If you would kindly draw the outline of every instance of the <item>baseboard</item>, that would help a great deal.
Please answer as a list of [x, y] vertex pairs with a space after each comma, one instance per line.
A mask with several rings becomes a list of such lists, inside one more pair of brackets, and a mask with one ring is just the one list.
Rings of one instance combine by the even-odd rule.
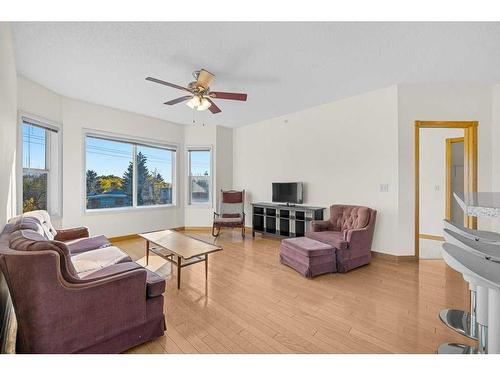
[[[175, 230], [186, 231], [208, 230], [212, 231], [212, 226], [208, 227], [199, 226], [201, 227], [180, 227], [175, 229]], [[251, 231], [253, 229], [250, 227], [245, 227], [246, 232], [247, 231]], [[229, 228], [222, 228], [222, 230], [227, 229], [231, 229]], [[235, 229], [241, 229], [241, 227], [239, 227]]]
[[414, 255], [410, 255], [400, 256], [372, 251], [372, 256], [375, 257], [383, 258], [383, 259], [395, 262], [412, 261], [418, 260], [417, 259]]
[[419, 238], [424, 239], [439, 241], [445, 241], [444, 237], [443, 236], [439, 236], [426, 234], [419, 234]]
[[129, 234], [131, 235], [127, 235], [112, 237], [108, 239], [112, 242], [116, 242], [128, 240], [131, 240], [141, 238], [137, 235], [139, 234]]

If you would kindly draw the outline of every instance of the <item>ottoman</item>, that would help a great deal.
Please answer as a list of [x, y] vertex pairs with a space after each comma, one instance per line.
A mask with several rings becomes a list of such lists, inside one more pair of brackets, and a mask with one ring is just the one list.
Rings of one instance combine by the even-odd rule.
[[280, 246], [280, 262], [294, 269], [306, 277], [310, 278], [322, 274], [336, 272], [337, 270], [336, 265], [335, 248], [330, 245], [305, 237], [298, 237], [282, 240]]

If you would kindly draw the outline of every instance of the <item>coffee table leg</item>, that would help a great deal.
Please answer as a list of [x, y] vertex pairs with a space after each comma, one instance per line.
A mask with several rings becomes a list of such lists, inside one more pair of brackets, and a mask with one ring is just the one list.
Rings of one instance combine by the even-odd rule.
[[178, 289], [180, 289], [181, 275], [181, 257], [179, 256], [177, 256], [177, 279]]
[[146, 240], [146, 266], [148, 265], [149, 259], [149, 242], [150, 241]]
[[208, 254], [206, 254], [205, 257], [205, 277], [207, 283], [208, 277]]

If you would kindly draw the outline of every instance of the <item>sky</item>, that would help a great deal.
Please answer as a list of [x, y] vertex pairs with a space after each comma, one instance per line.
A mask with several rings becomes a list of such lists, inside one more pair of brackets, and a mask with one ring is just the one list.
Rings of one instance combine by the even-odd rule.
[[[86, 137], [86, 170], [92, 169], [99, 175], [113, 175], [122, 177], [132, 159], [133, 146], [126, 143], [89, 137]], [[23, 127], [23, 167], [28, 168], [45, 169], [45, 156], [46, 130], [42, 128], [25, 124]], [[142, 152], [147, 158], [147, 164], [149, 171], [153, 172], [156, 169], [162, 176], [166, 182], [172, 182], [172, 174], [171, 169], [173, 152], [163, 149], [137, 145], [137, 152]], [[210, 154], [206, 151], [191, 151], [191, 175], [204, 175], [206, 171], [210, 175]]]
[[46, 134], [47, 130], [39, 127], [23, 124], [23, 168], [45, 169], [45, 154]]

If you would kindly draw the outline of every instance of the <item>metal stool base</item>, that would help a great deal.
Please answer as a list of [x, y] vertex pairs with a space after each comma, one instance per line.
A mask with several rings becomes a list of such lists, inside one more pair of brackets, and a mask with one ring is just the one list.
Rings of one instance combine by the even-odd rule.
[[456, 332], [461, 334], [471, 339], [478, 340], [478, 331], [477, 324], [471, 322], [471, 314], [461, 310], [449, 309], [445, 309], [440, 311], [439, 316], [441, 320], [446, 326], [450, 328]]
[[445, 344], [441, 344], [437, 350], [438, 355], [439, 354], [477, 354], [477, 348], [469, 346], [464, 344], [452, 343], [443, 343]]

